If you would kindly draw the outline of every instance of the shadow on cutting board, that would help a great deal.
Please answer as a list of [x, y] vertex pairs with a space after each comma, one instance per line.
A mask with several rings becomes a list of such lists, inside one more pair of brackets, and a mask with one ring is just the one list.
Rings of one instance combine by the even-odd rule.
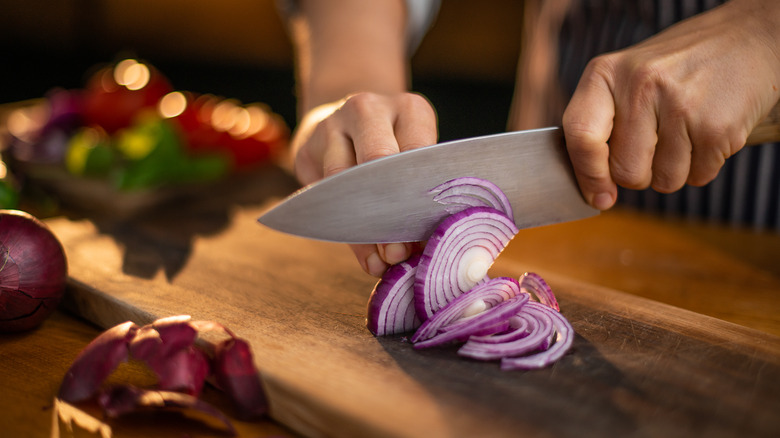
[[120, 247], [124, 249], [122, 270], [125, 274], [147, 279], [152, 278], [162, 269], [167, 280], [172, 280], [186, 264], [192, 252], [193, 244], [197, 237], [213, 235], [225, 230], [231, 220], [231, 212], [237, 207], [263, 204], [275, 198], [281, 199], [299, 188], [293, 177], [275, 165], [257, 171], [234, 176], [223, 182], [206, 187], [195, 193], [189, 193], [156, 207], [126, 218], [118, 218], [83, 215], [93, 221], [101, 234], [112, 236]]

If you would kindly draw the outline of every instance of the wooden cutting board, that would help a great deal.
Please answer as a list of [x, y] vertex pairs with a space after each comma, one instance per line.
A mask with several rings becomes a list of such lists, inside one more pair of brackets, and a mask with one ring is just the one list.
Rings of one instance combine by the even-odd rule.
[[[68, 306], [104, 328], [130, 319], [143, 324], [157, 317], [180, 314], [222, 322], [251, 342], [271, 403], [272, 418], [308, 436], [468, 436], [675, 436], [686, 437], [779, 436], [780, 424], [780, 338], [768, 334], [631, 295], [555, 275], [545, 275], [577, 333], [572, 352], [552, 367], [531, 372], [501, 372], [496, 364], [460, 359], [453, 348], [417, 351], [402, 337], [374, 338], [365, 327], [366, 300], [376, 281], [360, 271], [350, 251], [343, 245], [300, 239], [260, 227], [254, 220], [295, 185], [271, 171], [265, 177], [247, 182], [227, 195], [216, 190], [126, 222], [59, 218], [48, 223], [66, 247], [71, 277]], [[524, 267], [499, 259], [493, 269], [494, 275], [522, 275]]]

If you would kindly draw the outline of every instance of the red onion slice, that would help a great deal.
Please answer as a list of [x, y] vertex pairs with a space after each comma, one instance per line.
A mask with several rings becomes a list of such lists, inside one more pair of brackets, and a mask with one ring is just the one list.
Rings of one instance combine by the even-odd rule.
[[530, 319], [521, 314], [508, 318], [506, 329], [496, 333], [487, 335], [473, 335], [468, 340], [485, 344], [494, 344], [508, 342], [528, 336], [532, 332], [536, 325], [536, 321], [529, 322]]
[[473, 320], [478, 315], [513, 297], [521, 294], [518, 281], [508, 277], [499, 277], [478, 285], [468, 292], [459, 296], [423, 323], [411, 338], [411, 342], [415, 343], [429, 339], [441, 331], [447, 331], [451, 329], [453, 324], [460, 321]]
[[513, 220], [514, 219], [511, 205], [508, 199], [501, 189], [491, 182], [487, 180], [475, 177], [463, 177], [450, 180], [430, 190], [430, 193], [435, 194], [433, 201], [446, 205], [446, 209], [450, 214], [454, 214], [465, 209], [470, 207], [483, 206], [493, 208], [503, 212], [508, 217]]
[[366, 324], [368, 329], [376, 336], [388, 335], [409, 332], [419, 327], [420, 323], [414, 308], [414, 282], [416, 272], [421, 256], [417, 253], [405, 261], [391, 266], [377, 283], [369, 298]]
[[538, 274], [527, 272], [520, 278], [520, 286], [522, 291], [530, 294], [537, 301], [548, 306], [556, 311], [560, 311], [559, 305], [551, 288]]
[[518, 316], [527, 320], [530, 325], [530, 334], [516, 339], [500, 343], [484, 342], [471, 338], [459, 349], [458, 354], [475, 359], [486, 360], [500, 359], [507, 357], [523, 355], [541, 349], [545, 349], [549, 343], [549, 339], [553, 333], [553, 324], [550, 316], [542, 312], [530, 311], [535, 307], [544, 305], [534, 302], [530, 302], [521, 309]]
[[433, 233], [426, 246], [417, 269], [414, 288], [415, 309], [419, 318], [424, 321], [453, 300], [476, 285], [487, 280], [487, 272], [495, 259], [519, 230], [511, 219], [499, 210], [487, 207], [470, 207], [443, 220]]
[[488, 328], [495, 327], [499, 332], [505, 326], [501, 323], [507, 320], [512, 315], [518, 312], [519, 309], [528, 302], [528, 294], [520, 294], [500, 303], [497, 305], [477, 315], [458, 321], [449, 327], [446, 331], [442, 331], [428, 339], [415, 343], [414, 347], [419, 349], [442, 345], [454, 341], [459, 341], [466, 340], [473, 334], [485, 335]]
[[574, 331], [568, 320], [562, 314], [543, 305], [531, 306], [526, 311], [531, 312], [546, 313], [551, 319], [556, 332], [554, 343], [549, 348], [531, 355], [516, 357], [505, 357], [501, 359], [501, 370], [525, 370], [543, 368], [559, 360], [570, 349], [574, 339]]

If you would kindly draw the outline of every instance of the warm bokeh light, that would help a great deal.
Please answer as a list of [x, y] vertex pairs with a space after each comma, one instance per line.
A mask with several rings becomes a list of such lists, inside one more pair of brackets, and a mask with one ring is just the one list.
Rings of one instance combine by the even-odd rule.
[[246, 108], [250, 122], [247, 128], [240, 136], [249, 137], [254, 135], [266, 128], [270, 121], [270, 117], [267, 111], [258, 105], [251, 105]]
[[238, 107], [234, 113], [233, 118], [233, 122], [232, 126], [228, 129], [228, 133], [235, 137], [241, 137], [245, 136], [251, 125], [251, 116], [249, 112], [246, 108], [242, 107]]
[[48, 105], [36, 105], [17, 109], [10, 113], [6, 122], [6, 126], [10, 134], [19, 139], [27, 141], [31, 141], [33, 136], [39, 132], [48, 119], [50, 111]]
[[184, 94], [178, 91], [174, 91], [162, 97], [158, 105], [158, 113], [164, 118], [171, 118], [176, 117], [183, 113], [187, 106], [187, 100]]
[[216, 99], [213, 95], [207, 94], [201, 96], [197, 98], [194, 104], [194, 107], [197, 108], [197, 118], [200, 123], [205, 124], [209, 124], [211, 120], [213, 111], [216, 104]]
[[1, 159], [0, 161], [0, 180], [4, 179], [7, 177], [8, 173], [7, 167], [3, 161]]
[[211, 123], [214, 128], [219, 131], [226, 132], [230, 130], [235, 125], [237, 113], [241, 111], [237, 103], [229, 98], [218, 103], [214, 108], [211, 115]]
[[126, 59], [118, 62], [114, 69], [114, 79], [118, 84], [122, 85], [131, 90], [139, 90], [147, 85], [150, 79], [151, 74], [149, 68], [145, 65], [133, 59]]

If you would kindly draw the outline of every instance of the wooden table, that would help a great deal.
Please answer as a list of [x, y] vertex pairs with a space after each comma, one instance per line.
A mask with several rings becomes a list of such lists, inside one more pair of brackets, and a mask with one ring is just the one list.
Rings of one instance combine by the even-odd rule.
[[[624, 210], [614, 210], [593, 218], [576, 222], [522, 231], [501, 257], [508, 262], [553, 278], [560, 276], [633, 294], [780, 336], [780, 235], [659, 218]], [[78, 351], [100, 332], [99, 328], [76, 316], [58, 311], [38, 329], [27, 333], [0, 335], [0, 384], [5, 392], [0, 399], [0, 430], [3, 436], [16, 437], [70, 436], [65, 425], [53, 415], [53, 399], [63, 374]], [[123, 420], [110, 422], [114, 437], [169, 436], [224, 436], [218, 427], [203, 427], [201, 422], [173, 415], [134, 415]], [[294, 436], [293, 432], [270, 420], [257, 423], [236, 422], [241, 437]], [[111, 379], [149, 381], [150, 377], [143, 369], [126, 367]], [[209, 388], [205, 398], [220, 403], [215, 390]], [[77, 428], [74, 436], [98, 436]], [[351, 269], [360, 270], [356, 262]], [[206, 219], [193, 217], [193, 221]]]

